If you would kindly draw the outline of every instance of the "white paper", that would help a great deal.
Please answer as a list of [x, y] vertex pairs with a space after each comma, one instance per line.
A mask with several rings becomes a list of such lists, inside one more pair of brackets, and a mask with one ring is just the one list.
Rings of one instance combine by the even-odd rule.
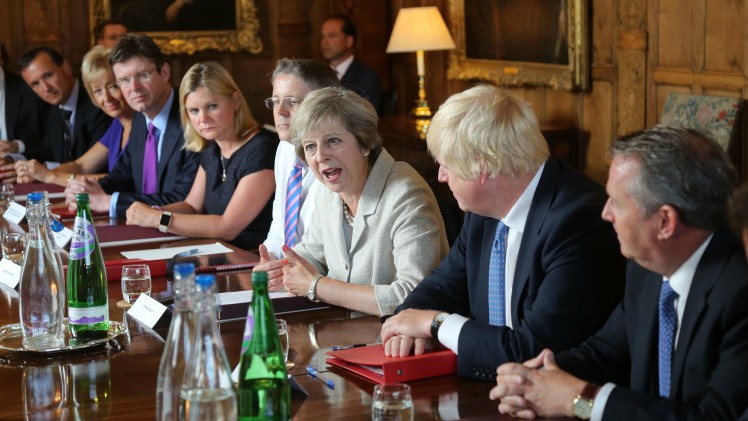
[[124, 251], [120, 253], [125, 257], [129, 259], [156, 260], [171, 259], [177, 254], [189, 251], [194, 249], [198, 249], [197, 253], [190, 256], [217, 254], [224, 253], [231, 253], [233, 250], [224, 246], [217, 242], [213, 244], [206, 244], [198, 245], [163, 248], [144, 250]]
[[15, 288], [20, 281], [21, 270], [21, 266], [9, 260], [5, 259], [0, 259], [0, 282], [6, 285], [11, 288]]
[[73, 235], [73, 231], [65, 226], [62, 231], [56, 232], [52, 231], [56, 244], [59, 249], [64, 248], [71, 239]]
[[[242, 291], [237, 291], [217, 293], [217, 300], [219, 305], [230, 305], [251, 302], [253, 295], [253, 290], [244, 290]], [[293, 297], [295, 296], [287, 292], [270, 292], [268, 297], [271, 299]]]
[[165, 311], [166, 311], [167, 307], [145, 294], [141, 294], [132, 307], [127, 312], [127, 316], [135, 319], [144, 324], [150, 328], [153, 328]]
[[7, 210], [3, 214], [3, 218], [15, 224], [19, 224], [25, 218], [26, 214], [26, 208], [16, 202], [11, 202]]

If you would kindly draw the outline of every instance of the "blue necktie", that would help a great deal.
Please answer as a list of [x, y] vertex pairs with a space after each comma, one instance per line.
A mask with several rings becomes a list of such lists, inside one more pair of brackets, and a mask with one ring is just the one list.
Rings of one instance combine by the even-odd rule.
[[494, 325], [501, 326], [506, 324], [505, 317], [505, 278], [506, 256], [506, 241], [509, 228], [503, 222], [499, 221], [496, 231], [490, 258], [488, 294], [489, 314], [489, 324]]
[[302, 174], [302, 167], [297, 159], [294, 163], [287, 185], [285, 225], [284, 240], [286, 246], [293, 247], [297, 242], [297, 225], [299, 216]]
[[659, 356], [658, 360], [659, 370], [659, 395], [666, 398], [670, 397], [671, 370], [674, 340], [676, 332], [677, 316], [674, 303], [678, 295], [670, 286], [669, 281], [663, 281], [662, 284], [659, 299]]

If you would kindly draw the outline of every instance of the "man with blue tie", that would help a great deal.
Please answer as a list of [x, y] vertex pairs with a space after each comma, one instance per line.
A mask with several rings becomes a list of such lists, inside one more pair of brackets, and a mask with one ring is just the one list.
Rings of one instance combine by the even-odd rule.
[[529, 104], [512, 92], [488, 86], [477, 86], [449, 98], [433, 117], [427, 136], [428, 149], [439, 163], [439, 181], [447, 183], [466, 216], [460, 235], [441, 264], [421, 282], [383, 326], [382, 333], [386, 354], [394, 356], [407, 355], [414, 347], [416, 355], [438, 342], [458, 354], [458, 375], [493, 381], [497, 365], [510, 361], [522, 361], [535, 355], [545, 347], [560, 351], [577, 345], [600, 328], [623, 294], [624, 258], [620, 255], [613, 230], [598, 217], [606, 199], [602, 186], [549, 156], [548, 146]]
[[305, 227], [309, 224], [314, 208], [314, 199], [319, 183], [307, 166], [300, 163], [290, 136], [290, 120], [307, 94], [322, 87], [339, 86], [339, 82], [332, 69], [322, 63], [306, 59], [290, 59], [284, 58], [279, 60], [271, 78], [273, 88], [272, 97], [265, 99], [266, 106], [273, 111], [275, 126], [281, 141], [276, 152], [274, 167], [276, 183], [276, 188], [273, 205], [273, 219], [267, 238], [260, 247], [260, 254], [263, 261], [275, 260], [282, 255], [282, 246], [292, 247], [301, 240]]
[[[89, 192], [90, 207], [92, 211], [108, 212], [110, 217], [123, 218], [129, 206], [136, 201], [156, 206], [178, 202], [184, 199], [191, 188], [199, 165], [199, 155], [184, 149], [184, 138], [180, 120], [179, 101], [170, 85], [170, 67], [158, 46], [147, 35], [129, 34], [123, 36], [110, 54], [110, 61], [114, 74], [127, 102], [137, 113], [133, 120], [130, 139], [123, 155], [109, 174], [97, 181], [92, 179], [72, 180], [66, 189], [66, 201], [71, 208], [75, 206], [75, 193]], [[165, 211], [161, 218], [160, 228], [165, 232], [170, 220], [170, 213]]]
[[625, 296], [603, 328], [576, 348], [556, 355], [548, 349], [523, 364], [505, 364], [498, 368], [497, 386], [490, 393], [491, 399], [500, 399], [499, 411], [524, 418], [573, 416], [595, 420], [734, 420], [748, 407], [748, 265], [742, 243], [725, 228], [728, 198], [737, 183], [737, 176], [727, 155], [718, 144], [700, 132], [680, 128], [658, 127], [628, 136], [615, 142], [607, 187], [609, 198], [601, 216], [613, 224], [621, 245], [621, 251], [630, 261], [627, 268]]

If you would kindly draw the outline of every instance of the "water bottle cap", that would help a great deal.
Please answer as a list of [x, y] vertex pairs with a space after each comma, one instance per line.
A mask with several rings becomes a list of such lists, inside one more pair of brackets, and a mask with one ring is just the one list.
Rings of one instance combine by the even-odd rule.
[[251, 279], [252, 283], [267, 283], [268, 279], [267, 272], [261, 271], [253, 271], [252, 274]]
[[207, 290], [215, 284], [215, 275], [211, 274], [202, 274], [197, 276], [195, 280], [198, 287], [203, 290]]
[[43, 197], [42, 193], [38, 192], [34, 192], [29, 194], [28, 193], [27, 200], [30, 202], [40, 202], [43, 198]]
[[190, 275], [190, 274], [195, 272], [195, 264], [193, 263], [179, 263], [174, 265], [174, 273], [181, 276], [185, 276]]
[[86, 192], [76, 193], [76, 201], [84, 202], [88, 202], [89, 200], [89, 194]]
[[50, 222], [51, 227], [52, 231], [57, 232], [59, 232], [63, 230], [64, 229], [64, 225], [60, 222], [55, 219], [51, 219]]

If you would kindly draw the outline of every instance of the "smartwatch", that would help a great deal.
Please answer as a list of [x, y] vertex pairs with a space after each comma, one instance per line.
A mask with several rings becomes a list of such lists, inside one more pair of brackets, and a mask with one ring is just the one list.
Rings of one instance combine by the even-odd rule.
[[159, 224], [159, 228], [158, 226], [159, 231], [163, 233], [167, 233], [169, 224], [170, 224], [172, 216], [172, 213], [169, 211], [163, 211], [160, 217]]

